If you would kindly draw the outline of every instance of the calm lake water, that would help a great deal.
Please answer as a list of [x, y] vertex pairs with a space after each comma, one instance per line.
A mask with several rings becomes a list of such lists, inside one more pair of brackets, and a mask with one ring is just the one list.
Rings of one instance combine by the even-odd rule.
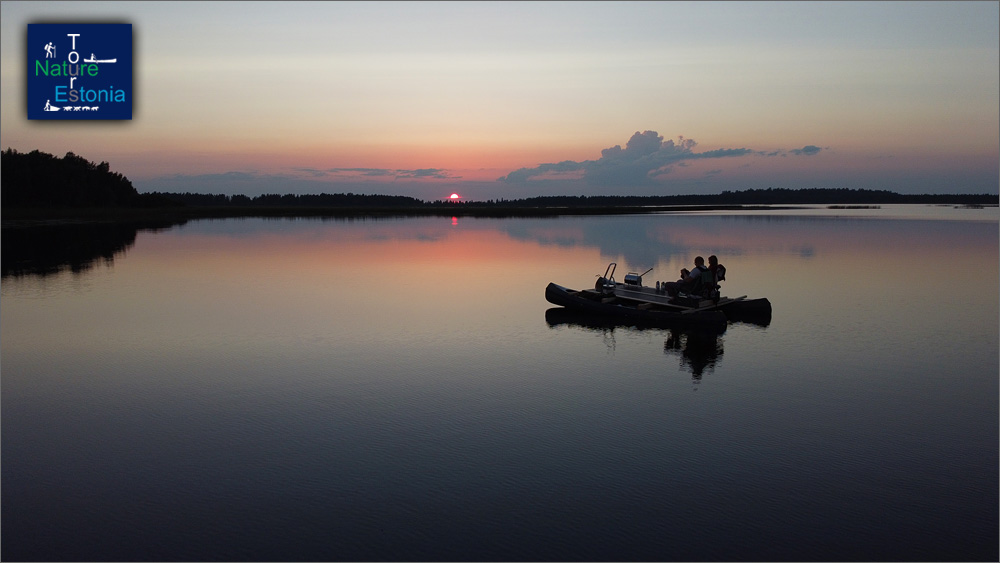
[[[3, 560], [998, 560], [998, 318], [998, 210], [885, 205], [876, 210], [799, 210], [532, 219], [206, 220], [153, 230], [4, 231], [2, 298], [2, 556]], [[734, 323], [719, 337], [560, 318], [542, 296], [547, 282], [588, 288], [612, 261], [620, 274], [654, 268], [644, 280], [671, 280], [698, 255], [717, 254], [728, 270], [723, 294], [770, 298], [774, 311], [769, 325]]]

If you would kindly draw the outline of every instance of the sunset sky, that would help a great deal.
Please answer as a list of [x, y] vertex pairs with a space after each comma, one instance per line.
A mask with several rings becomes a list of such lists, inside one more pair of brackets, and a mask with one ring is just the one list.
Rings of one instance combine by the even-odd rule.
[[[454, 192], [469, 200], [553, 195], [714, 193], [755, 188], [867, 188], [909, 193], [997, 193], [1000, 186], [1000, 5], [996, 2], [234, 2], [3, 2], [0, 6], [0, 146], [21, 151], [72, 152], [125, 174], [139, 191], [235, 193], [378, 193], [442, 200]], [[26, 119], [25, 87], [28, 53], [27, 23], [132, 23], [135, 55], [133, 120], [112, 122], [39, 122]]]

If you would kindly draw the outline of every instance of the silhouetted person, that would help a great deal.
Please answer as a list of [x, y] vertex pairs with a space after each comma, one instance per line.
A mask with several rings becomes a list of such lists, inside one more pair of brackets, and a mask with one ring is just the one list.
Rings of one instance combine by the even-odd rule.
[[725, 279], [726, 268], [719, 263], [717, 256], [711, 255], [708, 260], [709, 264], [708, 269], [713, 273], [713, 277], [716, 283], [717, 284]]
[[708, 269], [712, 274], [712, 287], [709, 289], [713, 291], [720, 289], [720, 282], [725, 280], [726, 268], [719, 263], [717, 256], [711, 255], [708, 260], [709, 262]]
[[668, 282], [665, 284], [668, 295], [675, 296], [681, 291], [690, 292], [698, 287], [702, 278], [702, 274], [708, 270], [704, 264], [704, 257], [698, 256], [694, 259], [695, 265], [695, 270], [690, 272], [685, 269], [681, 269], [681, 279], [675, 282]]

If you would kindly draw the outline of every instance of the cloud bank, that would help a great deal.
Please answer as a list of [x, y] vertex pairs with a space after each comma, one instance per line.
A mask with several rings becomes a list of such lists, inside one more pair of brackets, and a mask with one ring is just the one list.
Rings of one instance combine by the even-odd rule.
[[[736, 159], [737, 168], [751, 166], [747, 158], [768, 158], [776, 157], [809, 158], [829, 149], [810, 144], [797, 149], [760, 151], [749, 148], [723, 148], [697, 152], [697, 141], [681, 136], [667, 141], [654, 130], [633, 133], [624, 146], [614, 145], [600, 151], [600, 157], [593, 160], [546, 163], [513, 171], [493, 181], [463, 179], [461, 170], [434, 168], [297, 167], [268, 171], [247, 170], [205, 174], [173, 174], [138, 181], [134, 184], [141, 191], [244, 194], [252, 197], [272, 193], [367, 193], [395, 195], [400, 194], [430, 200], [445, 198], [454, 191], [471, 200], [532, 195], [564, 195], [568, 193], [623, 194], [662, 193], [665, 186], [695, 194], [732, 188], [729, 171], [735, 168], [722, 163]], [[808, 186], [820, 185], [823, 181], [809, 179]], [[712, 162], [708, 166], [694, 167], [698, 161]], [[776, 180], [767, 178], [765, 187]], [[755, 186], [744, 182], [740, 186]]]
[[793, 154], [800, 155], [808, 155], [806, 156], [814, 155], [820, 152], [821, 148], [813, 145], [808, 145], [800, 149], [795, 149], [791, 151]]
[[436, 168], [414, 169], [358, 168], [332, 168], [326, 169], [304, 168], [295, 168], [296, 172], [306, 174], [314, 178], [343, 179], [380, 178], [407, 179], [458, 179], [462, 176], [452, 175], [449, 171]]
[[[757, 151], [746, 148], [728, 148], [695, 153], [696, 141], [679, 136], [676, 141], [666, 140], [655, 131], [647, 130], [642, 132], [636, 131], [623, 148], [619, 145], [603, 149], [599, 160], [571, 161], [542, 164], [532, 168], [522, 168], [499, 178], [498, 181], [509, 184], [524, 184], [531, 180], [569, 178], [582, 178], [588, 185], [632, 187], [657, 185], [677, 166], [684, 166], [686, 161], [751, 156], [767, 157], [792, 155], [799, 156], [810, 156], [818, 154], [822, 149], [814, 144], [793, 150]], [[712, 174], [718, 174], [721, 170], [714, 170]]]

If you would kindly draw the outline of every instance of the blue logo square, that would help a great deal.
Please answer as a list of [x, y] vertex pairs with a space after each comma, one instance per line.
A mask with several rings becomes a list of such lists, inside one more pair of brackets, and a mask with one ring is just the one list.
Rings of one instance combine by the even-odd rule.
[[55, 24], [27, 24], [27, 118], [33, 120], [132, 120], [133, 85], [132, 24], [75, 24], [59, 23]]

